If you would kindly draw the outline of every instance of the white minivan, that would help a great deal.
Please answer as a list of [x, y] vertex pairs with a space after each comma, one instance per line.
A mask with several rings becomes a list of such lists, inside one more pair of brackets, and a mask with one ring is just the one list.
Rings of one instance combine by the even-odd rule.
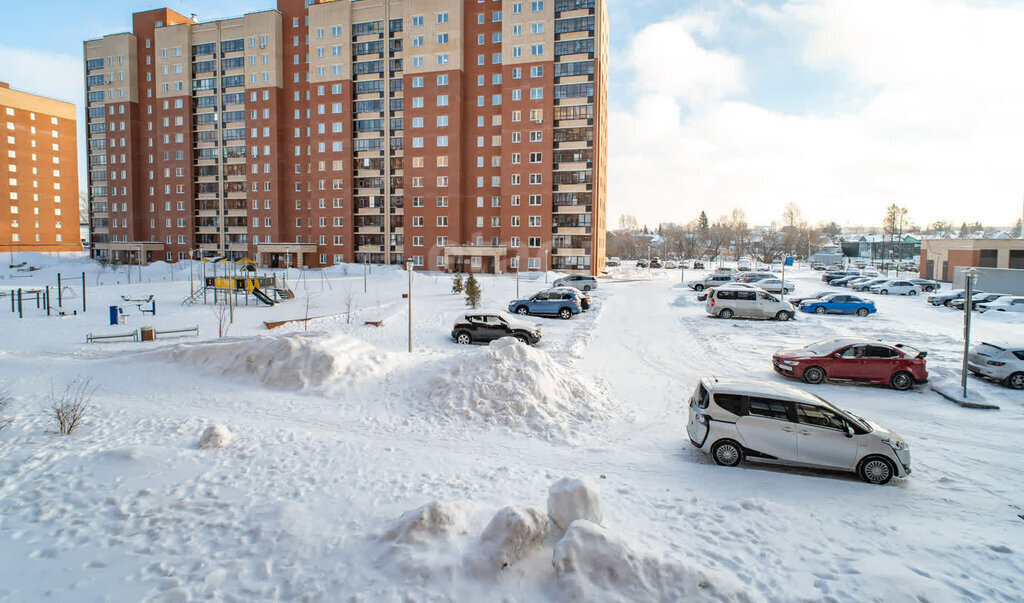
[[888, 429], [834, 406], [818, 396], [793, 386], [754, 380], [705, 377], [698, 384], [690, 400], [687, 433], [690, 442], [720, 465], [735, 466], [746, 460], [852, 471], [871, 484], [885, 484], [893, 477], [905, 477], [911, 473], [910, 451], [904, 440]]
[[726, 319], [736, 317], [745, 318], [774, 319], [784, 321], [794, 318], [795, 310], [791, 304], [760, 288], [752, 288], [745, 284], [736, 284], [717, 287], [710, 291], [705, 302], [705, 309], [709, 315]]
[[737, 262], [737, 269], [740, 271], [749, 271], [752, 269], [752, 265], [751, 258], [747, 257], [740, 257]]

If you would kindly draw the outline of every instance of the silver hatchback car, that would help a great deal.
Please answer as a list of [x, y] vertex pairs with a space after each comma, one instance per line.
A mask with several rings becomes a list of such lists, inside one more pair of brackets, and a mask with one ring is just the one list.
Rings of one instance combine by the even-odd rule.
[[745, 460], [852, 471], [871, 484], [885, 484], [893, 477], [905, 477], [911, 473], [910, 451], [906, 443], [893, 432], [834, 406], [816, 395], [789, 385], [753, 380], [706, 377], [700, 380], [690, 400], [687, 433], [692, 444], [722, 466], [735, 466]]
[[1000, 346], [988, 343], [982, 343], [971, 349], [968, 358], [968, 369], [974, 374], [1001, 381], [1006, 385], [1014, 389], [1024, 389], [1024, 347]]

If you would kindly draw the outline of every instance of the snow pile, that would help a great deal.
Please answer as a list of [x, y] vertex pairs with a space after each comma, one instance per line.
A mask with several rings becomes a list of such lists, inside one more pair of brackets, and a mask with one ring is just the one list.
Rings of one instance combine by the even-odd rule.
[[635, 552], [624, 539], [589, 521], [581, 519], [572, 523], [565, 535], [555, 546], [552, 561], [562, 593], [561, 601], [746, 601], [755, 599], [735, 577], [692, 567], [686, 564], [668, 561]]
[[382, 540], [405, 545], [425, 544], [440, 540], [444, 540], [454, 533], [465, 530], [467, 507], [466, 503], [460, 502], [435, 501], [408, 512], [404, 513], [383, 536]]
[[234, 435], [225, 427], [220, 425], [213, 425], [208, 427], [202, 434], [198, 445], [200, 449], [216, 449], [221, 448], [227, 445], [234, 439]]
[[268, 387], [280, 389], [300, 389], [347, 385], [366, 378], [382, 370], [387, 363], [388, 354], [359, 339], [340, 334], [306, 333], [294, 333], [281, 336], [264, 335], [252, 338], [180, 344], [145, 355], [200, 368], [205, 372], [242, 378], [254, 377]]
[[569, 440], [585, 425], [608, 418], [611, 413], [611, 403], [591, 383], [578, 375], [573, 369], [554, 360], [545, 352], [526, 345], [512, 338], [502, 338], [481, 349], [458, 357], [450, 367], [442, 366], [430, 385], [430, 401], [446, 418], [473, 420], [535, 434], [556, 440]]
[[495, 576], [507, 567], [531, 553], [540, 549], [548, 534], [549, 521], [543, 510], [535, 507], [505, 507], [496, 513], [481, 536], [479, 545], [473, 555], [467, 558], [467, 564], [474, 568], [479, 576]]
[[424, 584], [437, 581], [448, 584], [455, 578], [461, 565], [461, 556], [456, 538], [468, 533], [467, 518], [471, 505], [464, 501], [434, 501], [402, 515], [380, 538], [385, 548], [376, 556], [376, 565], [394, 577], [401, 576], [404, 581]]
[[550, 486], [547, 506], [548, 514], [555, 525], [563, 531], [567, 529], [572, 522], [578, 519], [584, 519], [597, 524], [602, 523], [603, 517], [599, 490], [594, 482], [588, 478], [579, 479], [563, 478]]

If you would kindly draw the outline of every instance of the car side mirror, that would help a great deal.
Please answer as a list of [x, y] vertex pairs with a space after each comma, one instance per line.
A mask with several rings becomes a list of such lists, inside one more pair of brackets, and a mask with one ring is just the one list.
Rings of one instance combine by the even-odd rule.
[[854, 432], [852, 427], [851, 426], [847, 424], [846, 427], [846, 437], [851, 438], [854, 436]]
[[837, 359], [841, 359], [842, 358], [842, 354], [840, 353], [834, 353], [833, 356], [833, 358]]

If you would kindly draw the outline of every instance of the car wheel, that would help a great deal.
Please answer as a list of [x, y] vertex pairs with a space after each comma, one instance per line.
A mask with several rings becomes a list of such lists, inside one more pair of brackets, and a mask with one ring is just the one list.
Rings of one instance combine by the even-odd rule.
[[780, 311], [776, 314], [775, 319], [779, 321], [787, 321], [791, 319], [792, 315], [787, 311]]
[[924, 288], [924, 291], [930, 293], [934, 291], [934, 287], [929, 286]]
[[516, 309], [516, 313], [522, 315], [526, 315], [530, 312], [526, 306], [521, 306]]
[[472, 339], [469, 333], [465, 332], [459, 332], [456, 337], [456, 343], [461, 344], [467, 345], [472, 343]]
[[908, 295], [911, 296], [915, 296], [917, 295], [917, 291], [913, 289], [912, 289], [908, 291]]
[[888, 295], [888, 290], [884, 289], [882, 289], [881, 291], [880, 289], [880, 294], [883, 295]]
[[819, 314], [825, 314], [827, 309], [823, 306], [816, 306], [814, 310], [814, 313]]
[[700, 284], [696, 284], [694, 288], [698, 292], [703, 290], [704, 288], [704, 286]]
[[734, 313], [731, 309], [725, 308], [720, 311], [718, 315], [721, 318], [725, 319], [729, 319], [733, 317]]
[[520, 342], [528, 345], [529, 343], [528, 338], [523, 335], [515, 335], [514, 338]]
[[870, 456], [861, 461], [858, 471], [858, 473], [863, 480], [869, 483], [879, 485], [883, 485], [889, 482], [895, 473], [895, 465], [891, 460], [885, 457], [876, 455]]
[[586, 285], [583, 287], [583, 291], [588, 292], [591, 290], [591, 286], [590, 285]]
[[572, 316], [572, 311], [568, 308], [563, 308], [559, 310], [558, 316], [562, 319], [570, 319]]
[[856, 312], [857, 315], [861, 317], [865, 317], [869, 315], [870, 311], [866, 308], [859, 308]]
[[1006, 385], [1013, 389], [1024, 389], [1024, 372], [1018, 372], [1010, 375], [1006, 380]]
[[826, 375], [823, 368], [815, 366], [813, 366], [806, 369], [803, 374], [804, 381], [810, 384], [818, 384], [824, 382]]
[[738, 465], [743, 459], [743, 449], [737, 442], [730, 440], [722, 440], [715, 443], [711, 450], [712, 456], [717, 465], [733, 467]]
[[951, 300], [947, 300], [942, 302], [942, 305], [946, 307], [951, 307]]
[[903, 371], [899, 371], [892, 375], [890, 382], [891, 387], [899, 391], [909, 390], [913, 386], [914, 380], [910, 373]]

